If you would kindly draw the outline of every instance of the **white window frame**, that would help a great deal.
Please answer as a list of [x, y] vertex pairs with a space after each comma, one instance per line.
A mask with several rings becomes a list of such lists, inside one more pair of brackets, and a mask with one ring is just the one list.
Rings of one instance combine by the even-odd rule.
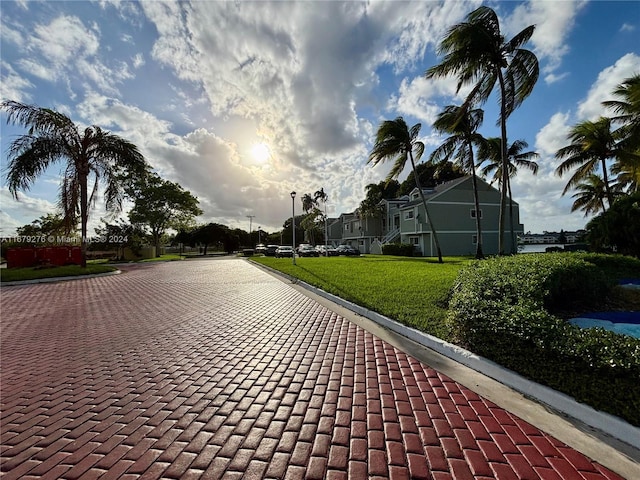
[[415, 216], [414, 211], [412, 208], [411, 210], [405, 211], [403, 217], [405, 221], [414, 219]]

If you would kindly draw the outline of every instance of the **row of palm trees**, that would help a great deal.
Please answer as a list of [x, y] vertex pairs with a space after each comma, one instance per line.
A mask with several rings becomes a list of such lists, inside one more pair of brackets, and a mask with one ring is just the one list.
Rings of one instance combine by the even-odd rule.
[[[450, 28], [438, 46], [438, 54], [443, 55], [441, 62], [425, 72], [426, 79], [456, 76], [458, 93], [463, 86], [472, 86], [462, 105], [448, 105], [437, 117], [432, 127], [436, 132], [449, 136], [429, 157], [430, 162], [439, 163], [452, 160], [466, 173], [472, 176], [475, 208], [478, 212], [477, 167], [481, 176], [492, 175], [501, 192], [498, 248], [499, 254], [505, 254], [505, 220], [509, 211], [512, 254], [516, 248], [511, 181], [519, 168], [526, 168], [535, 174], [538, 170], [537, 153], [525, 150], [529, 147], [523, 139], [508, 144], [507, 119], [531, 93], [540, 73], [536, 55], [523, 47], [532, 36], [536, 26], [528, 26], [508, 41], [501, 33], [498, 17], [490, 7], [482, 6], [467, 15], [465, 21]], [[559, 176], [574, 171], [562, 194], [577, 188], [572, 211], [582, 209], [588, 215], [606, 209], [605, 200], [610, 208], [617, 196], [629, 191], [637, 191], [640, 183], [640, 75], [636, 74], [622, 82], [613, 93], [615, 99], [602, 103], [616, 115], [579, 123], [571, 129], [568, 138], [571, 143], [557, 152], [556, 157], [564, 160], [555, 171]], [[440, 262], [442, 258], [439, 240], [416, 171], [416, 163], [424, 153], [425, 145], [417, 138], [422, 125], [408, 126], [402, 117], [380, 123], [370, 155], [368, 161], [374, 165], [387, 160], [394, 160], [387, 182], [398, 177], [410, 161]], [[500, 107], [499, 122], [501, 134], [498, 138], [485, 138], [477, 132], [483, 121], [484, 113], [480, 106], [488, 100], [496, 86]], [[483, 258], [481, 218], [476, 214], [477, 243], [476, 258]], [[595, 172], [602, 170], [602, 178]]]
[[[478, 107], [487, 101], [497, 85], [500, 108], [499, 122], [502, 136], [493, 145], [498, 147], [500, 155], [496, 166], [490, 168], [498, 174], [501, 194], [499, 222], [499, 240], [498, 249], [501, 254], [505, 252], [505, 221], [510, 177], [514, 172], [515, 165], [510, 165], [507, 138], [507, 119], [513, 112], [531, 93], [539, 75], [538, 58], [529, 50], [522, 48], [532, 36], [535, 26], [527, 27], [507, 41], [501, 32], [498, 18], [494, 10], [483, 5], [467, 15], [466, 20], [450, 28], [439, 45], [437, 53], [444, 56], [441, 62], [427, 70], [425, 75], [428, 79], [454, 76], [457, 80], [457, 93], [463, 86], [472, 86], [462, 106], [448, 105], [433, 124], [435, 130], [451, 136], [431, 155], [431, 161], [441, 161], [455, 157], [457, 162], [473, 177], [475, 210], [479, 212], [474, 149], [483, 143], [477, 131], [483, 120], [483, 112]], [[387, 181], [398, 177], [406, 165], [406, 160], [410, 160], [437, 252], [438, 262], [442, 262], [441, 248], [417, 174], [415, 165], [424, 152], [424, 144], [417, 139], [421, 127], [419, 123], [409, 129], [401, 116], [392, 121], [383, 121], [379, 128], [368, 160], [375, 165], [386, 160], [394, 160], [394, 164], [388, 176]], [[480, 218], [476, 215], [478, 238], [476, 257], [483, 258]], [[484, 151], [488, 155], [497, 153], [488, 145]], [[496, 158], [492, 156], [491, 161], [496, 164]]]

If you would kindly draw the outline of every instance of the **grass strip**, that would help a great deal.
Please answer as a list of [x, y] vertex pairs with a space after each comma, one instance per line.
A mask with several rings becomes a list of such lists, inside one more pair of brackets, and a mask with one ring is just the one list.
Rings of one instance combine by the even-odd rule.
[[443, 265], [431, 258], [415, 258], [375, 255], [368, 255], [361, 257], [311, 257], [297, 258], [295, 267], [290, 258], [252, 257], [251, 260], [301, 280], [335, 295], [405, 324], [443, 339], [449, 339], [449, 332], [445, 322], [448, 296], [460, 269], [470, 261], [461, 257], [445, 257]]
[[31, 280], [45, 278], [88, 275], [106, 273], [116, 271], [116, 267], [105, 265], [95, 265], [89, 264], [84, 269], [77, 265], [73, 265], [41, 268], [43, 267], [7, 268], [0, 269], [0, 281], [7, 282]]

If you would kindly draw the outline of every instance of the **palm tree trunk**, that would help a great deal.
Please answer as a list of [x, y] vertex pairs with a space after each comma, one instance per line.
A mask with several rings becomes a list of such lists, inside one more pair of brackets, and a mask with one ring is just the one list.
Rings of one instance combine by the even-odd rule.
[[507, 141], [506, 116], [506, 105], [504, 80], [501, 69], [499, 67], [497, 70], [499, 80], [501, 96], [500, 114], [501, 134], [501, 157], [502, 173], [500, 206], [499, 219], [499, 228], [498, 251], [499, 255], [504, 255], [504, 239], [505, 221], [507, 194], [508, 168]]
[[515, 236], [514, 228], [513, 209], [513, 205], [512, 192], [510, 184], [510, 179], [508, 177], [508, 188], [509, 210], [510, 223], [511, 239], [511, 253], [513, 254], [517, 252], [516, 246], [517, 242]]
[[608, 204], [609, 202], [609, 208], [611, 208], [613, 201], [613, 200], [608, 179], [606, 161], [604, 158], [600, 161], [602, 162], [603, 175], [603, 179], [607, 196]]
[[484, 258], [483, 252], [481, 223], [479, 198], [476, 172], [473, 151], [473, 146], [469, 140], [468, 145], [470, 156], [470, 164], [472, 176], [472, 181], [474, 196], [474, 205], [475, 211], [477, 236], [476, 249], [476, 259], [480, 259]]
[[88, 213], [88, 170], [89, 169], [82, 166], [79, 168], [80, 192], [80, 205], [81, 227], [81, 268], [87, 268], [87, 235]]
[[438, 263], [443, 263], [442, 255], [440, 246], [435, 227], [433, 224], [422, 189], [411, 150], [409, 150], [409, 155], [412, 166], [417, 189], [418, 188], [419, 192], [425, 211], [433, 237], [437, 252], [438, 258]]

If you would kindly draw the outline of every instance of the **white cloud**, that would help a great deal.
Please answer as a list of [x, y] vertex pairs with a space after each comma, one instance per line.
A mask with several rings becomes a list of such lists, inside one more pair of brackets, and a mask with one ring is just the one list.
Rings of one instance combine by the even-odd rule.
[[622, 57], [613, 65], [606, 68], [600, 72], [596, 80], [591, 87], [585, 99], [579, 103], [577, 114], [578, 121], [587, 120], [594, 120], [601, 116], [608, 114], [600, 102], [607, 100], [612, 99], [611, 93], [621, 82], [635, 74], [640, 73], [640, 56], [634, 53], [628, 53]]
[[568, 54], [570, 50], [566, 39], [574, 27], [576, 17], [586, 4], [586, 0], [573, 1], [550, 2], [544, 1], [531, 1], [517, 6], [512, 13], [505, 21], [505, 29], [511, 36], [532, 24], [536, 26], [531, 41], [533, 48], [541, 63], [541, 73], [546, 74], [545, 81], [551, 83], [558, 80], [558, 75], [550, 75], [560, 67], [563, 57]]
[[623, 32], [631, 32], [635, 31], [636, 26], [628, 23], [625, 23], [621, 26], [620, 31]]
[[41, 216], [51, 213], [55, 213], [57, 209], [56, 205], [47, 200], [41, 199], [22, 192], [18, 192], [18, 199], [14, 198], [5, 185], [0, 188], [0, 203], [2, 207], [0, 214], [1, 235], [6, 236], [15, 235], [15, 229], [22, 226], [30, 223]]
[[28, 102], [31, 100], [31, 96], [28, 92], [28, 90], [33, 89], [34, 85], [27, 79], [16, 72], [11, 65], [3, 61], [0, 63], [1, 67], [0, 98], [3, 99], [8, 99], [23, 102]]

